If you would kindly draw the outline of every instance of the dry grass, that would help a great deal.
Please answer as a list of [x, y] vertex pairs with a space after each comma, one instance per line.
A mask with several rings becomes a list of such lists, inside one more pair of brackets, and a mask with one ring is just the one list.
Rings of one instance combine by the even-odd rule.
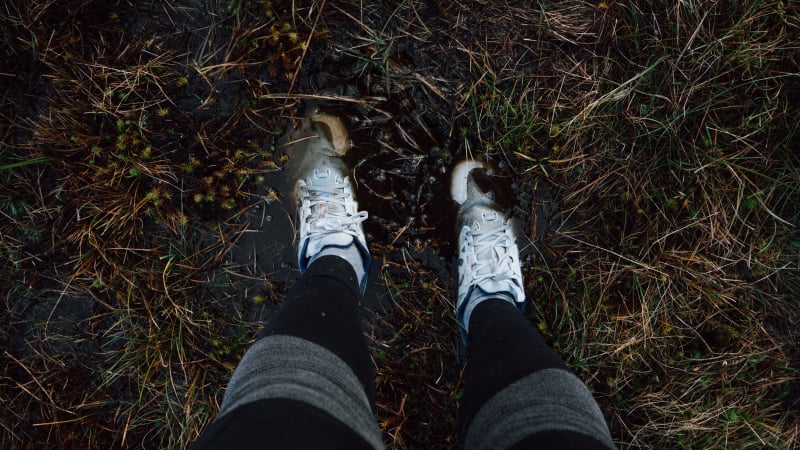
[[[544, 34], [555, 37], [556, 48], [529, 50], [542, 55], [538, 69], [523, 77], [516, 67], [487, 65], [485, 79], [469, 87], [482, 97], [478, 114], [489, 123], [482, 138], [502, 154], [516, 157], [511, 166], [533, 182], [554, 185], [562, 202], [563, 223], [539, 243], [542, 253], [533, 257], [540, 270], [529, 276], [535, 291], [550, 294], [533, 302], [533, 317], [597, 394], [620, 443], [634, 447], [787, 448], [797, 445], [797, 325], [798, 309], [792, 291], [797, 249], [798, 158], [794, 151], [799, 126], [790, 117], [796, 109], [798, 78], [797, 44], [798, 8], [781, 2], [754, 2], [728, 7], [710, 2], [672, 5], [615, 3], [574, 18], [576, 11], [543, 10]], [[481, 48], [482, 61], [495, 61], [494, 54], [513, 54], [524, 42], [506, 42], [498, 49]], [[562, 29], [575, 20], [572, 36]], [[497, 116], [504, 117], [505, 127], [496, 127]]]
[[3, 448], [184, 447], [213, 419], [229, 375], [268, 311], [280, 301], [286, 276], [240, 265], [230, 254], [249, 227], [248, 212], [281, 198], [269, 181], [283, 163], [277, 138], [305, 100], [331, 100], [353, 123], [359, 191], [372, 216], [368, 231], [388, 291], [368, 318], [377, 374], [379, 420], [390, 448], [453, 448], [455, 414], [462, 389], [452, 309], [452, 280], [439, 256], [452, 252], [451, 222], [446, 219], [446, 171], [458, 158], [485, 156], [511, 180], [531, 246], [526, 268], [530, 318], [595, 393], [621, 448], [793, 448], [800, 445], [799, 269], [800, 137], [800, 5], [780, 0], [665, 2], [649, 1], [559, 2], [385, 2], [181, 1], [172, 3], [72, 1], [8, 2], [2, 14], [0, 118], [0, 244], [3, 302], [0, 393]]

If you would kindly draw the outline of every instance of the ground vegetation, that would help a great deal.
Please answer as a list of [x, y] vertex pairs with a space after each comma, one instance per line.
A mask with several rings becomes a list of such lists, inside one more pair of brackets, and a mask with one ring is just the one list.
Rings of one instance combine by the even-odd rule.
[[0, 324], [0, 448], [183, 448], [212, 421], [231, 373], [251, 341], [297, 277], [282, 137], [311, 104], [343, 115], [352, 131], [354, 172], [374, 260], [363, 320], [375, 363], [379, 422], [389, 449], [454, 448], [456, 412], [463, 390], [461, 350], [453, 315], [453, 206], [446, 196], [449, 170], [464, 157], [486, 159], [507, 196], [501, 199], [522, 225], [528, 317], [597, 397], [619, 448], [797, 448], [800, 442], [800, 4], [789, 0], [695, 1], [513, 1], [145, 0], [9, 0], [0, 7]]

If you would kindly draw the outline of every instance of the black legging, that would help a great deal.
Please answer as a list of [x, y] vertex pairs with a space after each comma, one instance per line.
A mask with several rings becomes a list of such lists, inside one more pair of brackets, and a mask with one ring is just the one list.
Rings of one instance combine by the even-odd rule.
[[[374, 410], [374, 376], [365, 338], [360, 328], [359, 293], [355, 273], [347, 262], [337, 257], [328, 256], [317, 260], [290, 291], [283, 305], [270, 319], [258, 339], [276, 335], [288, 335], [308, 340], [325, 348], [346, 362], [361, 383]], [[465, 393], [459, 419], [459, 435], [462, 439], [472, 420], [486, 402], [511, 384], [535, 372], [549, 368], [566, 369], [562, 360], [548, 347], [539, 333], [514, 305], [502, 300], [487, 300], [478, 305], [471, 316], [468, 340]], [[321, 410], [298, 401], [282, 399], [269, 399], [256, 401], [239, 407], [217, 419], [194, 444], [194, 448], [307, 448], [350, 449], [371, 448], [368, 444], [344, 423]], [[545, 431], [532, 434], [516, 444], [511, 448], [607, 448], [598, 441], [581, 433], [566, 431]]]
[[[477, 412], [490, 398], [511, 384], [537, 371], [552, 368], [568, 370], [564, 363], [545, 342], [542, 336], [520, 312], [518, 308], [507, 301], [498, 299], [485, 301], [476, 306], [470, 318], [467, 348], [467, 363], [465, 369], [465, 388], [458, 423], [459, 442], [462, 442], [469, 425]], [[547, 431], [531, 435], [512, 447], [512, 449], [607, 449], [604, 445], [592, 438], [583, 434], [566, 431]]]

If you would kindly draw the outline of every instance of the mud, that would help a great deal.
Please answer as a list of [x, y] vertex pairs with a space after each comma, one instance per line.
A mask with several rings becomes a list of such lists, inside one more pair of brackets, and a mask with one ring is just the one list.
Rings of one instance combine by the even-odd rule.
[[[382, 380], [378, 390], [384, 418], [399, 433], [403, 418], [393, 412], [406, 402], [426, 431], [439, 437], [452, 435], [460, 366], [454, 355], [459, 342], [452, 319], [455, 207], [449, 196], [449, 174], [456, 162], [480, 152], [479, 125], [462, 115], [454, 101], [460, 82], [471, 78], [468, 53], [442, 49], [458, 36], [448, 36], [448, 8], [429, 5], [415, 13], [440, 29], [436, 33], [416, 25], [424, 40], [405, 36], [391, 5], [371, 3], [356, 20], [360, 5], [346, 4], [326, 8], [325, 29], [304, 55], [285, 37], [238, 46], [239, 35], [244, 27], [257, 25], [257, 16], [234, 20], [236, 3], [207, 0], [179, 0], [171, 3], [141, 2], [132, 7], [116, 3], [87, 17], [126, 36], [148, 36], [143, 56], [165, 55], [165, 79], [181, 82], [171, 88], [165, 117], [156, 125], [165, 131], [153, 137], [152, 145], [178, 167], [198, 160], [197, 172], [181, 174], [181, 203], [199, 223], [190, 225], [187, 235], [200, 248], [224, 232], [236, 242], [222, 263], [208, 261], [198, 300], [229, 323], [244, 322], [256, 324], [266, 320], [298, 277], [291, 184], [282, 169], [286, 161], [282, 137], [311, 104], [310, 100], [264, 98], [267, 93], [291, 93], [313, 96], [313, 105], [342, 117], [350, 128], [353, 149], [347, 159], [353, 173], [360, 208], [370, 213], [365, 228], [373, 258], [365, 303], [365, 326], [373, 352], [385, 372], [395, 371], [394, 381]], [[122, 405], [127, 410], [143, 387], [124, 380], [99, 388], [105, 358], [139, 337], [116, 332], [112, 341], [103, 333], [119, 321], [131, 320], [115, 301], [104, 303], [107, 293], [92, 289], [93, 296], [80, 296], [61, 290], [60, 280], [34, 278], [16, 284], [21, 296], [3, 320], [9, 352], [43, 369], [58, 364], [65, 387], [63, 395], [78, 396], [89, 386], [98, 402], [113, 398], [96, 418], [97, 429], [118, 428], [130, 418], [128, 412], [114, 413]], [[531, 240], [559, 224], [557, 202], [543, 183], [533, 187], [517, 182], [516, 169], [500, 154], [492, 158], [493, 175], [482, 180], [496, 190], [500, 203], [517, 218], [522, 230], [523, 259], [531, 258]], [[39, 79], [43, 68], [23, 59], [14, 70], [29, 71], [30, 78], [13, 105], [22, 104], [27, 94], [37, 100], [24, 110], [26, 120], [33, 120], [46, 103], [47, 84]], [[241, 188], [233, 209], [193, 201], [195, 195], [204, 193], [211, 177], [216, 187]], [[232, 173], [217, 175], [239, 149], [266, 155], [236, 163], [251, 174], [242, 182]], [[441, 324], [442, 344], [413, 331], [415, 313]], [[213, 339], [246, 339], [240, 326], [224, 325]], [[250, 51], [266, 57], [259, 64], [227, 69], [225, 65], [250, 58]], [[371, 30], [381, 30], [373, 42], [357, 47], [353, 36], [369, 35]], [[411, 447], [428, 445], [425, 438], [404, 431]], [[302, 56], [302, 65], [295, 83], [288, 82], [287, 73]], [[13, 138], [21, 143], [32, 138], [23, 126], [13, 130]], [[163, 232], [164, 225], [149, 220], [142, 232]], [[28, 417], [24, 433], [36, 433], [30, 425], [48, 418]], [[22, 380], [26, 375], [21, 365], [8, 373]], [[170, 374], [177, 385], [185, 384], [181, 374]], [[278, 22], [291, 20], [288, 7]], [[19, 113], [3, 106], [3, 116]], [[548, 256], [544, 245], [534, 252]], [[427, 376], [434, 371], [439, 375], [434, 381]], [[56, 404], [75, 404], [66, 398]], [[398, 296], [410, 303], [397, 304]], [[201, 350], [210, 354], [212, 344]], [[425, 392], [427, 382], [435, 388]], [[33, 265], [24, 274], [35, 273]]]

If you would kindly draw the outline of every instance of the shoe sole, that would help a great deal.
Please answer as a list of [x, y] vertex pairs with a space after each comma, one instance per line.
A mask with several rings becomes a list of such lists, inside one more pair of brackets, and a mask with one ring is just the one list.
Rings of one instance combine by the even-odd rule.
[[451, 197], [460, 207], [468, 198], [468, 193], [467, 189], [468, 183], [468, 178], [473, 169], [486, 169], [486, 166], [483, 162], [471, 160], [466, 160], [457, 164], [453, 170], [451, 178]]
[[314, 111], [301, 121], [298, 127], [291, 131], [288, 136], [288, 141], [285, 145], [288, 161], [285, 167], [289, 181], [303, 178], [315, 168], [331, 168], [344, 175], [348, 175], [350, 171], [343, 159], [351, 148], [351, 144], [347, 127], [337, 116]]
[[341, 156], [345, 156], [351, 147], [348, 130], [339, 117], [324, 113], [314, 112], [310, 118], [313, 128], [324, 135], [332, 145], [335, 152]]

